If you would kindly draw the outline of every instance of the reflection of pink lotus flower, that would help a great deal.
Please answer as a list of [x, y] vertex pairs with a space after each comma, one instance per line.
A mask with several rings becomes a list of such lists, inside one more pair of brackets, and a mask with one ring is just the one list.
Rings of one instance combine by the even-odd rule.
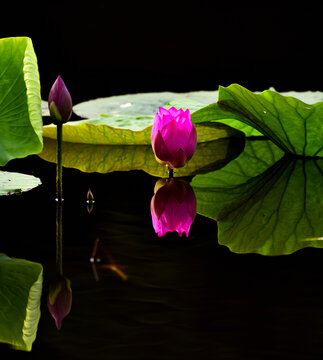
[[72, 291], [70, 285], [70, 281], [63, 276], [59, 275], [55, 281], [50, 284], [49, 294], [47, 304], [48, 302], [48, 307], [51, 314], [55, 321], [57, 329], [60, 330], [62, 323], [63, 318], [68, 315], [71, 309], [72, 303]]
[[158, 236], [163, 236], [168, 232], [172, 232], [177, 231], [180, 237], [185, 231], [187, 238], [189, 233], [190, 227], [196, 216], [196, 198], [193, 190], [189, 183], [182, 179], [168, 178], [170, 179], [162, 179], [157, 181], [155, 188], [155, 193], [151, 201], [151, 211], [153, 226]]
[[183, 167], [188, 160], [190, 160], [194, 153], [197, 143], [197, 135], [195, 127], [192, 123], [189, 110], [184, 111], [181, 109], [178, 110], [173, 107], [168, 110], [160, 107], [158, 112], [155, 116], [151, 134], [151, 141], [154, 153], [158, 161], [167, 165], [169, 169]]

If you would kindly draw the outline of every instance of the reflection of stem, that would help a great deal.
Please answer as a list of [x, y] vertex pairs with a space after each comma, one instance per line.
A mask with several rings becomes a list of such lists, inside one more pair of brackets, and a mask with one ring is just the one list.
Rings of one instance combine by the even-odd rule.
[[127, 275], [121, 270], [123, 267], [123, 266], [112, 264], [105, 264], [107, 265], [103, 265], [100, 267], [109, 269], [113, 271], [123, 279], [121, 280], [125, 280], [124, 281], [128, 279]]
[[97, 259], [96, 255], [97, 255], [99, 240], [99, 238], [96, 238], [92, 252], [92, 254], [90, 260], [91, 262], [95, 262]]
[[56, 270], [58, 274], [63, 275], [62, 251], [62, 215], [63, 209], [62, 204], [63, 203], [58, 201], [56, 207]]
[[62, 181], [62, 139], [63, 127], [62, 123], [57, 123], [57, 159], [56, 180], [56, 195], [58, 203], [62, 202], [63, 198]]

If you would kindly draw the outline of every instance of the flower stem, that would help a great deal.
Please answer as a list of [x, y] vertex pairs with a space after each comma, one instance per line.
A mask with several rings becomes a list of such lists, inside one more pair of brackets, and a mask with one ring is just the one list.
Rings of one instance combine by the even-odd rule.
[[62, 261], [62, 204], [63, 200], [62, 177], [62, 141], [63, 123], [57, 123], [57, 157], [56, 180], [56, 202], [57, 200], [56, 209], [56, 271], [61, 275], [63, 274]]
[[169, 178], [173, 178], [174, 177], [174, 173], [173, 169], [170, 169], [169, 172]]
[[63, 127], [62, 123], [57, 123], [57, 158], [56, 179], [56, 194], [57, 202], [59, 203], [63, 201], [62, 179], [62, 139]]

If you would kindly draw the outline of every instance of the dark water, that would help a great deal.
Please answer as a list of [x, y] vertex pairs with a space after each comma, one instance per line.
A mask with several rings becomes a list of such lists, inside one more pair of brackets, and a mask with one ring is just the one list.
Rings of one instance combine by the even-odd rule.
[[[55, 272], [55, 165], [46, 162], [35, 156], [10, 162], [6, 169], [30, 173], [41, 178], [43, 185], [21, 196], [1, 197], [2, 229], [1, 251], [10, 256], [40, 262], [44, 268], [44, 280], [40, 319], [37, 336], [31, 353], [12, 350], [5, 343], [0, 346], [1, 359], [13, 356], [30, 359], [203, 359], [323, 359], [323, 321], [322, 250], [307, 248], [286, 256], [265, 256], [253, 254], [235, 254], [217, 243], [217, 222], [198, 215], [191, 228], [189, 238], [169, 234], [162, 238], [157, 237], [151, 224], [150, 203], [156, 178], [139, 171], [105, 174], [87, 174], [71, 169], [64, 169], [63, 242], [63, 274], [72, 281], [73, 299], [71, 312], [63, 321], [61, 330], [57, 331], [54, 321], [48, 311], [46, 302], [49, 281]], [[103, 262], [107, 254], [121, 267], [127, 281], [111, 269], [97, 267], [98, 281], [89, 260], [96, 238], [99, 242]], [[95, 198], [94, 210], [89, 214], [86, 208], [86, 193], [90, 187]]]

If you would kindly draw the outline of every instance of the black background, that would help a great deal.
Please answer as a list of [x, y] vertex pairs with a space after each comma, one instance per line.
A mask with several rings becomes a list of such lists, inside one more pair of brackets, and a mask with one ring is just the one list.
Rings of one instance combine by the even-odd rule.
[[[254, 91], [264, 90], [272, 86], [279, 91], [323, 90], [322, 67], [321, 11], [307, 3], [273, 5], [207, 1], [120, 2], [98, 1], [79, 2], [67, 1], [14, 3], [1, 15], [0, 38], [11, 36], [28, 36], [32, 39], [39, 64], [42, 98], [46, 101], [51, 86], [58, 75], [62, 75], [75, 103], [99, 97], [140, 92], [214, 90], [220, 85], [226, 86], [235, 82]], [[130, 235], [137, 232], [131, 225], [132, 217], [119, 218], [126, 204], [132, 210], [131, 204], [144, 221], [146, 241], [156, 240], [157, 251], [166, 256], [170, 244], [182, 252], [180, 240], [177, 235], [159, 242], [151, 225], [149, 205], [155, 180], [144, 174], [128, 175], [119, 173], [103, 175], [82, 173], [73, 169], [64, 169], [64, 263], [66, 275], [71, 278], [73, 290], [73, 309], [59, 334], [46, 308], [48, 269], [54, 268], [55, 238], [55, 166], [35, 157], [11, 161], [7, 167], [40, 177], [44, 185], [20, 197], [5, 198], [3, 222], [12, 233], [2, 244], [2, 251], [11, 256], [37, 261], [47, 260], [50, 265], [44, 265], [45, 280], [42, 313], [38, 337], [32, 354], [18, 353], [22, 358], [80, 358], [85, 346], [97, 358], [119, 358], [120, 347], [113, 347], [115, 327], [100, 328], [98, 324], [90, 325], [98, 319], [90, 316], [98, 309], [112, 312], [105, 317], [132, 319], [132, 311], [137, 317], [138, 307], [125, 303], [126, 316], [119, 304], [119, 298], [127, 298], [127, 291], [111, 276], [96, 286], [88, 260], [93, 246], [93, 233], [88, 234], [89, 217], [86, 211], [86, 192], [90, 186], [97, 199], [93, 216], [99, 222], [94, 226], [108, 239], [115, 230], [116, 243], [109, 248], [121, 264], [127, 265], [138, 252], [126, 249], [124, 257], [121, 238], [130, 228]], [[183, 328], [194, 327], [203, 334], [204, 357], [251, 359], [321, 359], [323, 318], [321, 253], [315, 249], [306, 249], [287, 257], [262, 257], [252, 254], [243, 256], [234, 254], [215, 242], [216, 224], [198, 216], [191, 230], [191, 247], [180, 260], [184, 278], [203, 284], [196, 287], [196, 302], [202, 310], [191, 311], [197, 320], [183, 322]], [[185, 354], [176, 358], [196, 358], [191, 346], [179, 342], [178, 348], [185, 349]], [[160, 273], [171, 280], [175, 274], [162, 267]], [[174, 337], [165, 336], [170, 347], [179, 340], [177, 333]], [[96, 308], [102, 298], [102, 287], [108, 303]], [[102, 335], [109, 331], [103, 341], [97, 341], [96, 334]], [[183, 292], [188, 301], [181, 305], [184, 309], [192, 297]], [[90, 344], [87, 336], [93, 332], [94, 341]], [[107, 350], [99, 354], [102, 345], [107, 344]], [[145, 252], [145, 262], [153, 262]], [[120, 234], [117, 220], [123, 222]], [[81, 339], [75, 335], [78, 331], [84, 335]], [[176, 288], [184, 281], [177, 279]], [[1, 355], [7, 346], [1, 345]], [[33, 238], [27, 235], [34, 229]], [[138, 353], [130, 348], [135, 358]], [[227, 346], [223, 350], [218, 344]]]
[[323, 90], [321, 65], [323, 58], [321, 34], [322, 30], [320, 10], [307, 2], [290, 3], [281, 2], [281, 6], [259, 2], [255, 5], [245, 2], [238, 3], [201, 0], [193, 2], [182, 1], [144, 2], [117, 2], [93, 0], [86, 2], [64, 1], [12, 4], [12, 9], [3, 14], [4, 23], [0, 30], [0, 37], [17, 36], [28, 36], [32, 38], [38, 59], [43, 99], [47, 99], [51, 85], [60, 73], [68, 87], [75, 103], [99, 97], [131, 93], [155, 91], [176, 91], [215, 90], [220, 85], [226, 86], [235, 82], [254, 91], [264, 90], [272, 86], [278, 91], [299, 90]]

